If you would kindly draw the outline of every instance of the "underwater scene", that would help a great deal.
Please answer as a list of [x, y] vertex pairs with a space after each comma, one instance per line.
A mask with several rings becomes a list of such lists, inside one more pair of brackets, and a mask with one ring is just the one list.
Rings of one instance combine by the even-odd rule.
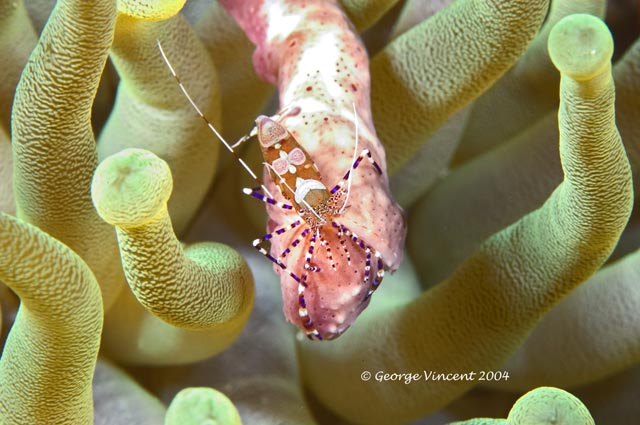
[[290, 425], [406, 424], [411, 425], [628, 425], [640, 424], [640, 217], [634, 197], [640, 178], [640, 0], [0, 0], [0, 424], [5, 425]]

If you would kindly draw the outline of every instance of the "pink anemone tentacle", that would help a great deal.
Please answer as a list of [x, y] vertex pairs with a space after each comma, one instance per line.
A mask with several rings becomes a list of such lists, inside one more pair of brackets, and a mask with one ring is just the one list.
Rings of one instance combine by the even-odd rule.
[[[254, 66], [260, 77], [278, 87], [281, 108], [299, 112], [274, 118], [290, 132], [311, 157], [321, 174], [324, 187], [333, 188], [350, 172], [347, 202], [339, 216], [321, 225], [319, 241], [330, 255], [320, 252], [313, 254], [313, 266], [320, 271], [308, 274], [304, 289], [305, 309], [322, 339], [331, 339], [343, 333], [369, 303], [370, 296], [380, 283], [384, 270], [395, 271], [402, 261], [406, 227], [403, 211], [391, 197], [386, 170], [385, 153], [373, 126], [370, 104], [370, 81], [368, 56], [359, 36], [336, 1], [270, 0], [222, 0], [222, 4], [236, 20], [256, 47], [253, 58]], [[303, 226], [270, 239], [272, 257], [287, 252], [287, 268], [297, 276], [303, 276], [310, 266], [309, 243], [316, 243], [316, 238], [302, 238], [301, 249], [292, 249], [292, 241], [299, 241]], [[285, 317], [304, 331], [308, 322], [300, 316], [299, 286], [281, 266], [274, 264], [274, 268], [281, 276]], [[269, 217], [268, 232], [297, 219], [298, 211], [280, 208], [267, 203]], [[283, 171], [301, 161], [297, 151], [294, 156], [284, 157], [273, 165]], [[277, 201], [285, 202], [266, 169], [265, 184]], [[365, 150], [370, 157], [360, 167], [353, 163], [354, 154]], [[356, 140], [356, 119], [359, 130]]]

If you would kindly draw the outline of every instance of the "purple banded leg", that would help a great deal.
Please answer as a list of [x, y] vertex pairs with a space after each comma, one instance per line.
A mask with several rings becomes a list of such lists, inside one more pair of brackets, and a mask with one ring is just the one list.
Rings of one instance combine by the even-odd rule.
[[316, 266], [312, 266], [311, 263], [312, 258], [314, 254], [315, 247], [317, 234], [316, 235], [312, 235], [310, 239], [310, 244], [307, 252], [305, 255], [305, 261], [304, 266], [305, 270], [313, 272], [319, 272], [320, 268]]
[[294, 248], [309, 234], [310, 230], [309, 228], [306, 228], [280, 255], [277, 259], [282, 260], [291, 252], [291, 248]]
[[378, 289], [384, 277], [384, 266], [381, 254], [376, 251], [375, 254], [377, 266], [376, 272], [376, 276], [373, 281], [369, 296]]
[[253, 197], [267, 204], [269, 204], [288, 210], [293, 210], [293, 206], [278, 201], [270, 197], [265, 196], [260, 192], [261, 188], [244, 188], [243, 193]]
[[369, 247], [368, 246], [365, 250], [366, 257], [365, 264], [364, 280], [365, 284], [369, 282], [371, 270], [371, 251]]
[[314, 339], [322, 340], [322, 337], [315, 327], [310, 317], [306, 308], [306, 303], [304, 293], [307, 286], [306, 280], [307, 278], [306, 271], [302, 278], [299, 277], [294, 273], [288, 269], [281, 259], [287, 255], [290, 251], [290, 247], [296, 247], [304, 237], [309, 234], [309, 228], [306, 228], [278, 258], [274, 257], [261, 246], [262, 243], [270, 240], [275, 236], [283, 234], [287, 231], [295, 228], [300, 225], [301, 221], [297, 220], [290, 224], [253, 241], [253, 246], [262, 254], [278, 266], [298, 283], [298, 288], [299, 314], [306, 334], [309, 339]]
[[291, 272], [283, 262], [279, 259], [272, 256], [265, 248], [261, 246], [262, 243], [270, 240], [275, 236], [280, 235], [288, 231], [297, 227], [301, 222], [300, 220], [296, 220], [287, 226], [283, 227], [265, 235], [261, 238], [256, 239], [253, 241], [253, 245], [259, 252], [281, 268], [284, 271], [290, 275], [296, 282], [300, 283], [301, 279], [295, 273]]
[[328, 259], [333, 270], [333, 271], [337, 271], [336, 267], [331, 250], [331, 249], [328, 243], [324, 238], [323, 236], [320, 236], [320, 240], [321, 244], [325, 249], [327, 255], [327, 259]]
[[342, 189], [347, 182], [349, 178], [352, 171], [355, 171], [365, 157], [366, 157], [375, 169], [378, 174], [382, 176], [382, 171], [380, 166], [378, 164], [373, 158], [369, 150], [365, 148], [361, 153], [356, 159], [349, 170], [345, 174], [342, 180], [333, 187], [330, 192], [332, 194], [336, 193], [338, 190]]
[[349, 251], [346, 246], [346, 241], [343, 236], [344, 236], [342, 231], [340, 227], [337, 223], [333, 222], [332, 223], [333, 227], [338, 229], [337, 231], [337, 235], [339, 239], [341, 247], [345, 253], [347, 260], [348, 267], [349, 266], [351, 266], [351, 260]]
[[305, 289], [308, 287], [307, 282], [308, 277], [307, 272], [317, 272], [321, 269], [310, 264], [313, 257], [316, 241], [318, 235], [317, 233], [311, 236], [309, 249], [305, 255], [305, 261], [304, 265], [305, 271], [302, 277], [302, 279], [298, 286], [299, 313], [307, 338], [312, 339], [322, 340], [322, 337], [316, 328], [311, 319], [306, 308]]
[[367, 300], [379, 287], [384, 277], [384, 266], [381, 254], [360, 240], [357, 235], [344, 226], [336, 222], [332, 222], [333, 228], [338, 228], [340, 232], [348, 237], [353, 241], [355, 245], [364, 250], [366, 254], [365, 269], [363, 280], [365, 284], [369, 283], [371, 272], [371, 254], [374, 253], [376, 264], [376, 275], [371, 283], [370, 289], [364, 299]]
[[298, 296], [299, 306], [298, 310], [299, 316], [303, 325], [307, 337], [311, 340], [315, 339], [319, 340], [323, 339], [319, 332], [316, 328], [308, 313], [306, 306], [305, 294], [305, 290], [308, 286], [306, 282], [306, 272], [302, 280], [298, 284]]

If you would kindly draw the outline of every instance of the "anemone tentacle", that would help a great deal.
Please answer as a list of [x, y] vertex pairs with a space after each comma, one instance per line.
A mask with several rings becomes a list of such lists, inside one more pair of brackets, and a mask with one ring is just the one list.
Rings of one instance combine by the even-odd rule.
[[[547, 11], [549, 2], [544, 0], [528, 2], [505, 1], [501, 2], [460, 0], [454, 3], [431, 18], [413, 28], [391, 42], [371, 60], [372, 90], [372, 106], [378, 134], [386, 149], [390, 175], [394, 174], [420, 147], [434, 131], [459, 109], [478, 96], [507, 71], [525, 49], [540, 27]], [[464, 49], [451, 49], [447, 47], [454, 38]]]
[[15, 89], [17, 85], [22, 71], [37, 41], [37, 37], [29, 19], [23, 0], [0, 0], [0, 57], [4, 58], [0, 71], [0, 128], [9, 131], [11, 111]]
[[458, 164], [489, 150], [493, 147], [515, 136], [530, 124], [535, 122], [557, 108], [558, 98], [559, 77], [547, 53], [547, 42], [550, 31], [563, 17], [577, 13], [588, 13], [603, 19], [605, 15], [606, 0], [556, 0], [551, 2], [549, 12], [541, 29], [516, 64], [501, 79], [473, 103], [472, 110], [453, 162]]
[[162, 58], [157, 43], [158, 39], [185, 83], [195, 95], [195, 101], [215, 126], [220, 124], [220, 104], [217, 75], [212, 61], [203, 45], [197, 38], [184, 17], [176, 14], [184, 4], [184, 0], [146, 3], [131, 1], [118, 1], [119, 12], [110, 56], [121, 80], [113, 110], [100, 136], [98, 151], [100, 160], [125, 148], [143, 148], [151, 151], [168, 162], [171, 169], [176, 190], [169, 201], [169, 211], [176, 233], [182, 234], [195, 213], [211, 184], [216, 168], [218, 153], [218, 145], [180, 91]]
[[84, 259], [95, 274], [102, 288], [105, 310], [109, 308], [125, 284], [119, 263], [117, 247], [112, 228], [98, 217], [91, 203], [90, 192], [91, 179], [97, 162], [95, 142], [91, 125], [91, 107], [113, 37], [116, 14], [115, 0], [78, 1], [66, 0], [58, 2], [23, 72], [17, 89], [12, 115], [12, 141], [14, 190], [18, 217], [40, 228], [69, 246]]
[[7, 339], [0, 362], [0, 420], [3, 424], [52, 423], [86, 424], [91, 422], [93, 415], [91, 382], [99, 349], [103, 312], [100, 289], [93, 274], [81, 258], [66, 246], [35, 227], [0, 212], [0, 278], [20, 297], [21, 303], [17, 316]]
[[[453, 372], [499, 368], [518, 347], [546, 312], [597, 270], [611, 253], [628, 219], [632, 205], [631, 171], [614, 120], [614, 100], [610, 61], [613, 49], [610, 33], [602, 22], [589, 15], [574, 15], [559, 22], [549, 38], [551, 56], [561, 73], [560, 156], [563, 166], [564, 180], [541, 207], [485, 241], [450, 277], [409, 304], [390, 311], [382, 317], [371, 318], [352, 330], [347, 344], [337, 340], [331, 347], [302, 344], [302, 366], [306, 384], [325, 404], [351, 420], [370, 423], [412, 419], [443, 406], [473, 385], [469, 381], [421, 383], [408, 394], [401, 382], [383, 382], [378, 386], [358, 379], [363, 370], [397, 370], [399, 363], [404, 370], [421, 370], [425, 364], [432, 369]], [[360, 393], [357, 400], [347, 398], [346, 393]], [[574, 57], [585, 58], [583, 62], [573, 61]], [[378, 341], [386, 341], [382, 351]], [[369, 353], [363, 363], [362, 352]]]
[[567, 297], [546, 316], [518, 350], [503, 367], [513, 377], [507, 381], [486, 383], [486, 386], [510, 390], [521, 390], [540, 385], [551, 385], [567, 388], [583, 385], [604, 378], [640, 362], [640, 319], [637, 313], [640, 308], [640, 293], [637, 289], [637, 283], [640, 279], [640, 249], [618, 261], [604, 267]]
[[[124, 272], [135, 298], [152, 314], [174, 326], [194, 331], [206, 331], [206, 339], [210, 348], [208, 355], [212, 355], [226, 347], [237, 337], [247, 319], [253, 304], [253, 279], [246, 263], [236, 251], [222, 244], [210, 243], [195, 244], [184, 250], [173, 231], [166, 204], [172, 189], [171, 173], [166, 162], [147, 150], [129, 148], [104, 160], [96, 170], [92, 187], [93, 201], [100, 216], [116, 228]], [[176, 358], [165, 360], [171, 362]]]
[[586, 406], [577, 398], [571, 394], [558, 388], [548, 387], [540, 387], [530, 391], [517, 400], [506, 419], [477, 418], [459, 422], [454, 422], [450, 425], [514, 425], [527, 424], [548, 425], [596, 425], [594, 420]]
[[196, 425], [201, 424], [205, 421], [215, 421], [218, 423], [232, 425], [241, 425], [242, 423], [239, 413], [231, 401], [222, 393], [212, 388], [186, 388], [180, 391], [173, 399], [168, 409], [165, 421], [165, 425]]

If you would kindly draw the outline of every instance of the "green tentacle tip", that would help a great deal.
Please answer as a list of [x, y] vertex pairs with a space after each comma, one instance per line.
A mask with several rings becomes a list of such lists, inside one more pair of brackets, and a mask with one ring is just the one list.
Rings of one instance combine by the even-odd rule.
[[167, 163], [146, 149], [126, 149], [107, 158], [98, 166], [94, 175], [91, 189], [91, 193], [94, 205], [98, 213], [106, 222], [119, 227], [135, 227], [146, 223], [152, 220], [165, 209], [173, 187], [171, 172]]
[[172, 401], [167, 411], [165, 418], [165, 425], [242, 425], [240, 416], [236, 408], [230, 400], [225, 395], [218, 391], [211, 388], [199, 387], [201, 388], [188, 388], [184, 389], [177, 394]]
[[595, 422], [585, 405], [577, 398], [571, 394], [561, 389], [550, 387], [541, 387], [527, 393], [517, 400], [510, 412], [507, 421], [508, 424], [566, 425], [594, 425]]
[[167, 19], [179, 13], [185, 4], [187, 0], [118, 0], [118, 12], [132, 17], [137, 19], [151, 21], [158, 21]]
[[560, 72], [576, 80], [588, 80], [602, 72], [610, 63], [613, 52], [613, 38], [606, 24], [597, 17], [587, 14], [574, 14], [566, 17], [559, 21], [553, 28], [549, 36], [548, 43], [549, 54], [553, 63]]

